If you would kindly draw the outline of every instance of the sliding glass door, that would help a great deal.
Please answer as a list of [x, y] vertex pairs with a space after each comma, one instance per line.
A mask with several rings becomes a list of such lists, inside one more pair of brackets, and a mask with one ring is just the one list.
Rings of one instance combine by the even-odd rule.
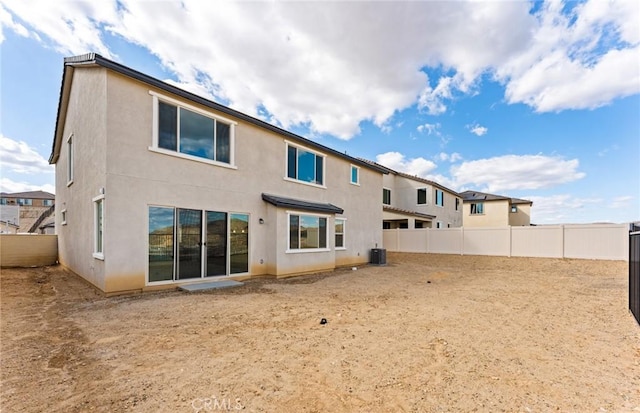
[[149, 207], [148, 257], [149, 273], [149, 282], [183, 280], [245, 273], [249, 272], [249, 214], [243, 214], [164, 207]]

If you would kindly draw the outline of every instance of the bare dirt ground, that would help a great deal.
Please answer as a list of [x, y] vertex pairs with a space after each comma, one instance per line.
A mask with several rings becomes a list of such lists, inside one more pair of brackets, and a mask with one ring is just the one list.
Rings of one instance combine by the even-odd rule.
[[1, 408], [3, 412], [203, 412], [243, 410], [253, 412], [640, 412], [640, 328], [628, 311], [627, 264], [623, 262], [405, 254], [388, 254], [389, 264], [282, 280], [266, 279], [250, 281], [242, 288], [190, 294], [175, 291], [106, 299], [78, 277], [58, 267], [30, 269], [4, 269], [1, 273]]

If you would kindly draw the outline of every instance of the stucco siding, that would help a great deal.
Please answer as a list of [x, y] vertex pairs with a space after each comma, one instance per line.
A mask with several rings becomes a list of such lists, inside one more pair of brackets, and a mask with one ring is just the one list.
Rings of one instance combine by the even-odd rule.
[[[179, 99], [136, 80], [102, 69], [77, 68], [75, 74], [64, 137], [73, 132], [76, 155], [76, 178], [70, 187], [66, 187], [66, 152], [63, 144], [57, 167], [57, 213], [66, 208], [68, 225], [57, 223], [61, 246], [61, 261], [107, 293], [150, 288], [147, 278], [149, 205], [249, 214], [249, 275], [283, 275], [331, 269], [337, 266], [367, 263], [369, 249], [382, 245], [382, 211], [379, 207], [382, 184], [382, 173], [360, 167], [360, 186], [350, 184], [350, 161], [326, 153], [325, 188], [285, 179], [287, 142], [282, 136], [237, 119], [235, 127], [235, 164], [228, 168], [153, 151], [153, 98], [150, 91]], [[341, 217], [346, 219], [345, 249], [336, 251], [334, 247], [334, 216], [328, 220], [329, 252], [287, 252], [289, 230], [286, 210], [266, 203], [261, 197], [263, 193], [322, 203], [330, 203], [345, 209]], [[93, 198], [99, 194], [104, 187], [104, 261], [93, 258]], [[229, 118], [208, 108], [201, 107], [208, 113]]]
[[509, 225], [509, 200], [498, 200], [496, 201], [478, 201], [484, 203], [483, 207], [485, 211], [481, 214], [471, 214], [471, 202], [465, 202], [463, 206], [463, 217], [464, 227], [468, 228], [477, 227], [501, 227]]
[[[62, 136], [63, 140], [59, 158], [56, 164], [56, 231], [58, 235], [60, 263], [81, 275], [100, 289], [105, 288], [105, 271], [104, 262], [93, 257], [94, 237], [94, 208], [92, 199], [106, 186], [106, 108], [107, 104], [106, 87], [106, 70], [101, 68], [93, 68], [84, 70], [75, 70], [68, 102], [68, 108]], [[67, 140], [72, 135], [73, 155], [73, 183], [68, 184], [67, 169], [70, 161], [67, 152]], [[66, 225], [62, 220], [62, 211], [66, 213]]]

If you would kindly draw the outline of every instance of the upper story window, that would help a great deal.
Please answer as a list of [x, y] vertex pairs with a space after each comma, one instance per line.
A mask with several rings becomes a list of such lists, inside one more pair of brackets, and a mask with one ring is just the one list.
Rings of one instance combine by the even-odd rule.
[[470, 214], [474, 215], [477, 214], [484, 214], [484, 203], [480, 202], [476, 203], [471, 203], [470, 206]]
[[518, 209], [516, 205], [512, 205], [511, 208], [511, 212], [513, 213], [517, 213], [518, 211]]
[[322, 186], [324, 185], [324, 170], [325, 156], [309, 150], [287, 143], [287, 178], [309, 183]]
[[359, 185], [359, 172], [360, 168], [354, 165], [351, 165], [351, 170], [350, 183], [352, 184]]
[[383, 204], [386, 205], [391, 205], [391, 190], [386, 188], [383, 188]]
[[228, 167], [234, 165], [235, 122], [210, 113], [196, 107], [150, 92], [154, 99], [154, 133], [152, 149], [163, 153], [167, 153], [186, 158]]
[[0, 198], [0, 205], [7, 205], [7, 199], [5, 198]]
[[70, 135], [67, 140], [67, 187], [73, 183], [74, 175], [74, 152], [73, 139], [73, 135]]
[[23, 199], [24, 198], [19, 198], [18, 201], [18, 205], [25, 206], [32, 206], [33, 202], [32, 203], [32, 199], [27, 199], [29, 198]]
[[46, 199], [41, 202], [43, 202], [43, 206], [52, 206], [53, 204], [53, 200], [47, 199]]
[[442, 190], [436, 189], [435, 190], [435, 204], [442, 207], [444, 204], [444, 194]]
[[460, 200], [461, 199], [457, 198], [455, 200], [455, 210], [458, 211], [459, 209]]
[[419, 205], [423, 205], [427, 204], [427, 189], [425, 188], [418, 188], [417, 191], [417, 204]]

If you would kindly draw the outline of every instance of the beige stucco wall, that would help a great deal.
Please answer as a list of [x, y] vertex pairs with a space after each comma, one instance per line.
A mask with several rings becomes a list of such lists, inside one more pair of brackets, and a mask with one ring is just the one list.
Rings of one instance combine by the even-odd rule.
[[57, 237], [54, 235], [32, 235], [2, 234], [0, 237], [0, 266], [5, 267], [20, 267], [43, 266], [55, 264], [58, 258]]
[[[455, 200], [457, 196], [445, 190], [443, 191], [444, 195], [443, 206], [437, 206], [435, 203], [435, 189], [441, 189], [429, 184], [391, 173], [383, 176], [383, 187], [391, 190], [391, 207], [398, 208], [435, 216], [431, 226], [435, 229], [437, 220], [441, 222], [445, 228], [449, 225], [452, 227], [458, 227], [462, 226], [462, 199], [460, 199], [457, 211]], [[417, 188], [427, 188], [427, 205], [422, 205], [417, 204]], [[413, 228], [412, 224], [416, 220], [411, 220], [408, 228]]]
[[471, 215], [471, 202], [465, 202], [463, 206], [463, 219], [465, 228], [480, 227], [501, 227], [509, 225], [509, 200], [497, 200], [495, 201], [484, 201], [484, 213]]
[[[106, 178], [107, 74], [105, 69], [94, 68], [85, 70], [75, 70], [69, 98], [67, 117], [62, 135], [63, 139], [59, 158], [56, 164], [56, 231], [59, 243], [59, 262], [82, 276], [102, 290], [105, 288], [105, 262], [93, 257], [94, 237], [93, 239], [94, 211], [93, 198], [99, 195], [100, 189], [106, 187]], [[69, 160], [67, 154], [67, 139], [71, 134], [74, 148], [74, 176], [72, 185], [67, 185], [67, 168]], [[62, 210], [66, 210], [66, 225], [62, 225]]]
[[[325, 169], [325, 188], [285, 180], [286, 141], [283, 137], [237, 119], [235, 130], [235, 168], [228, 168], [154, 152], [149, 149], [152, 144], [153, 102], [149, 86], [126, 77], [99, 69], [76, 69], [76, 79], [104, 86], [105, 99], [95, 99], [109, 104], [95, 109], [103, 114], [93, 116], [92, 125], [103, 132], [97, 133], [93, 148], [77, 147], [77, 155], [101, 151], [102, 157], [96, 169], [103, 168], [104, 174], [93, 173], [86, 188], [76, 182], [66, 191], [61, 180], [57, 187], [68, 194], [57, 205], [69, 204], [88, 205], [91, 219], [82, 221], [87, 236], [73, 242], [63, 236], [66, 264], [79, 267], [75, 271], [84, 276], [99, 267], [107, 274], [106, 278], [93, 277], [90, 281], [107, 292], [147, 289], [148, 207], [152, 205], [249, 214], [250, 275], [273, 274], [277, 275], [331, 269], [335, 266], [367, 262], [369, 249], [382, 244], [382, 210], [371, 206], [380, 204], [382, 173], [360, 168], [361, 186], [349, 184], [350, 161], [327, 154]], [[286, 210], [276, 208], [261, 199], [262, 193], [336, 205], [346, 210], [342, 216], [347, 219], [346, 251], [300, 253], [285, 253], [288, 234]], [[105, 216], [104, 261], [96, 260], [87, 245], [92, 245], [93, 212], [91, 199], [96, 196], [100, 187], [105, 187], [104, 212]], [[58, 166], [58, 180], [67, 175], [63, 149]], [[333, 247], [333, 217], [328, 221], [330, 243]], [[83, 136], [84, 125], [74, 125], [77, 135]], [[92, 165], [79, 164], [77, 170], [92, 169]], [[203, 107], [207, 112], [226, 118], [230, 117]], [[68, 209], [68, 222], [78, 214]], [[169, 96], [165, 91], [155, 90], [159, 94]], [[83, 233], [81, 229], [74, 227], [74, 233]], [[73, 199], [69, 192], [78, 193]], [[265, 224], [258, 224], [261, 217]]]
[[530, 224], [531, 208], [531, 204], [514, 204], [517, 208], [517, 212], [511, 212], [511, 208], [509, 211], [509, 225], [514, 226], [529, 226]]

